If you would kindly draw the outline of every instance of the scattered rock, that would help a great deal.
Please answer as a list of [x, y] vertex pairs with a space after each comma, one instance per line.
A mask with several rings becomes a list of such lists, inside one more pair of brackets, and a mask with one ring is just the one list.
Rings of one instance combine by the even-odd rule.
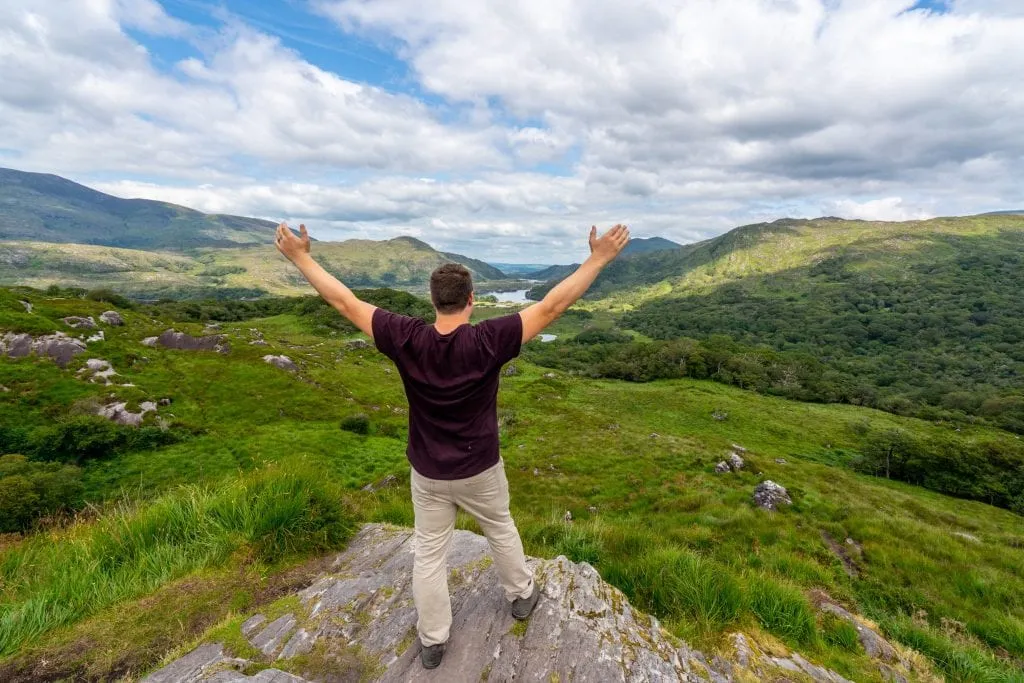
[[571, 511], [567, 510], [566, 510], [563, 516], [563, 521], [567, 523], [572, 522], [573, 518]]
[[220, 331], [221, 327], [220, 323], [216, 322], [207, 322], [204, 327], [205, 329], [213, 331]]
[[152, 347], [156, 346], [158, 341], [158, 337], [152, 336], [144, 338], [141, 342], [144, 346]]
[[780, 504], [791, 505], [792, 501], [784, 487], [770, 480], [766, 480], [758, 484], [753, 494], [753, 501], [761, 508], [774, 511]]
[[347, 348], [352, 349], [365, 349], [370, 347], [370, 344], [366, 340], [360, 339], [356, 339], [350, 340], [346, 343]]
[[558, 378], [556, 374], [552, 372], [548, 372], [543, 374], [543, 377], [549, 379], [553, 379]]
[[229, 348], [226, 342], [226, 336], [221, 334], [197, 337], [171, 329], [162, 333], [156, 340], [156, 344], [170, 349], [185, 350], [210, 350], [222, 353], [227, 353]]
[[391, 488], [397, 485], [399, 481], [397, 476], [390, 474], [378, 482], [368, 484], [362, 488], [362, 491], [375, 492], [384, 489]]
[[28, 301], [24, 300], [20, 300], [19, 303], [21, 303], [25, 309], [26, 313], [32, 313], [33, 307], [32, 303]]
[[952, 535], [956, 536], [972, 543], [981, 543], [981, 540], [976, 536], [972, 534], [965, 532], [958, 532], [952, 532]]
[[882, 636], [863, 619], [851, 613], [844, 608], [836, 604], [820, 591], [813, 591], [812, 598], [819, 610], [832, 614], [849, 623], [856, 628], [859, 640], [864, 649], [866, 654], [872, 658], [888, 664], [896, 664], [909, 668], [912, 662], [900, 655], [900, 651]]
[[660, 435], [657, 433], [656, 432], [652, 432], [649, 436], [649, 438], [654, 439], [659, 438]]
[[86, 339], [86, 343], [93, 343], [101, 341], [105, 341], [105, 335], [103, 330], [98, 330], [97, 332]]
[[505, 376], [515, 376], [520, 374], [518, 367], [515, 363], [509, 363], [504, 369], [502, 374]]
[[598, 512], [598, 508], [595, 506], [588, 506], [588, 511], [591, 515], [599, 513]]
[[[546, 561], [528, 558], [541, 594], [538, 607], [522, 632], [513, 632], [513, 619], [483, 537], [461, 530], [454, 531], [448, 558], [450, 572], [460, 580], [450, 582], [453, 625], [446, 656], [435, 673], [422, 670], [415, 633], [416, 616], [412, 603], [412, 530], [367, 524], [333, 562], [331, 571], [297, 594], [307, 618], [296, 610], [271, 621], [259, 613], [244, 621], [232, 637], [243, 638], [266, 659], [257, 667], [249, 661], [232, 657], [220, 643], [204, 644], [143, 680], [147, 683], [213, 683], [294, 683], [306, 680], [268, 667], [250, 677], [241, 672], [301, 655], [331, 664], [331, 680], [373, 680], [391, 683], [414, 681], [597, 681], [604, 683], [784, 680], [793, 673], [825, 683], [850, 683], [846, 679], [776, 645], [769, 651], [746, 634], [732, 634], [735, 652], [730, 661], [711, 657], [670, 636], [656, 620], [635, 610], [620, 591], [602, 580], [595, 568], [560, 557]], [[358, 656], [341, 660], [317, 652], [357, 652]]]
[[729, 464], [725, 461], [720, 461], [715, 467], [715, 473], [725, 473], [731, 471]]
[[3, 385], [0, 385], [0, 393], [5, 393], [10, 392], [10, 390], [7, 386]]
[[535, 477], [540, 475], [540, 471], [538, 468], [534, 468], [533, 471], [533, 476], [535, 476]]
[[731, 446], [732, 450], [738, 453], [742, 454], [747, 452], [746, 448], [734, 443]]
[[736, 452], [732, 452], [728, 457], [728, 461], [730, 468], [734, 471], [738, 471], [744, 467], [744, 461], [742, 457]]
[[102, 312], [99, 317], [100, 321], [108, 325], [115, 326], [122, 326], [126, 323], [119, 312], [113, 310]]
[[5, 355], [12, 358], [26, 357], [32, 354], [51, 357], [61, 368], [66, 367], [73, 357], [86, 351], [86, 345], [82, 340], [71, 338], [61, 332], [57, 332], [35, 338], [26, 333], [13, 333], [9, 332], [0, 337], [0, 355]]
[[113, 383], [110, 378], [117, 374], [110, 362], [102, 359], [91, 358], [86, 361], [86, 365], [76, 374], [87, 376], [90, 382], [96, 382], [102, 380], [105, 385], [109, 385]]
[[91, 317], [70, 316], [62, 319], [64, 323], [75, 329], [96, 329], [97, 327], [95, 320]]
[[159, 399], [158, 404], [160, 406], [167, 406], [171, 405], [172, 401], [172, 399], [168, 397], [163, 398]]
[[728, 412], [714, 411], [712, 414], [713, 419], [720, 421], [725, 421], [728, 417]]
[[264, 361], [286, 371], [293, 372], [297, 372], [299, 369], [297, 365], [288, 357], [283, 355], [265, 355], [263, 358]]
[[775, 461], [776, 464], [787, 464], [787, 460], [783, 458], [776, 458]]
[[97, 414], [119, 424], [130, 426], [140, 426], [146, 413], [156, 411], [157, 407], [155, 403], [151, 402], [144, 402], [139, 405], [140, 412], [136, 413], [126, 409], [127, 402], [120, 402], [107, 405], [100, 408]]

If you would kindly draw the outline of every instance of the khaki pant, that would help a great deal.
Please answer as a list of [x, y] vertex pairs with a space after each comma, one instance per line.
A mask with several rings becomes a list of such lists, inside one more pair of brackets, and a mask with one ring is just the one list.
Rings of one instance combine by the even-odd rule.
[[411, 487], [415, 516], [415, 536], [413, 582], [414, 600], [418, 616], [418, 632], [424, 646], [448, 642], [452, 620], [451, 605], [447, 581], [447, 554], [453, 534], [457, 506], [474, 517], [487, 538], [507, 600], [529, 597], [533, 590], [533, 577], [526, 564], [520, 536], [509, 512], [509, 492], [503, 462], [499, 461], [497, 465], [473, 477], [450, 481], [429, 479], [412, 470]]

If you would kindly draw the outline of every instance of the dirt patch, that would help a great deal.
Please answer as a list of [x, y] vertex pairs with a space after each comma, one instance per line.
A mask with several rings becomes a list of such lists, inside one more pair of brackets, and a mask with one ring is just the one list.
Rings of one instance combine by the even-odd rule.
[[165, 654], [181, 644], [194, 639], [233, 612], [254, 610], [283, 596], [297, 592], [328, 571], [334, 555], [304, 561], [271, 575], [266, 575], [247, 558], [239, 558], [241, 563], [231, 568], [189, 576], [161, 588], [144, 598], [112, 607], [9, 658], [0, 662], [0, 681], [7, 683], [31, 683], [70, 680], [79, 681], [103, 681], [137, 677], [158, 664]]
[[821, 536], [830, 549], [841, 561], [847, 574], [854, 579], [860, 575], [860, 569], [856, 561], [853, 556], [853, 552], [845, 546], [834, 539], [829, 533], [822, 531]]

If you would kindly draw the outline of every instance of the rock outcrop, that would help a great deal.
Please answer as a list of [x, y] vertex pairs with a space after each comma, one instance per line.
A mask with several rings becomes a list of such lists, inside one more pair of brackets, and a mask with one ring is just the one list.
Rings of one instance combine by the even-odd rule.
[[[411, 591], [412, 531], [367, 524], [332, 564], [330, 571], [281, 607], [247, 617], [221, 642], [207, 642], [146, 678], [149, 683], [189, 683], [203, 681], [222, 683], [300, 683], [313, 680], [436, 681], [589, 681], [594, 683], [696, 681], [804, 680], [843, 683], [848, 680], [795, 654], [781, 655], [777, 643], [769, 654], [750, 637], [736, 632], [728, 637], [730, 651], [708, 657], [664, 631], [657, 620], [634, 609], [620, 591], [604, 582], [592, 566], [559, 557], [553, 560], [529, 559], [543, 596], [529, 622], [514, 622], [490, 559], [484, 537], [456, 530], [449, 555], [449, 584], [452, 594], [453, 624], [448, 649], [440, 668], [429, 672], [421, 667]], [[247, 657], [224, 644], [246, 641]]]
[[107, 325], [116, 326], [122, 326], [126, 323], [119, 312], [111, 310], [102, 313], [99, 317], [100, 321]]
[[753, 496], [753, 501], [760, 507], [767, 510], [777, 510], [779, 505], [791, 505], [792, 501], [786, 488], [770, 480], [765, 480], [756, 486]]
[[59, 332], [34, 338], [30, 334], [8, 332], [0, 337], [0, 354], [13, 358], [25, 357], [32, 354], [51, 357], [60, 367], [64, 368], [77, 355], [86, 351], [86, 344], [80, 340], [69, 337], [63, 333]]
[[64, 323], [73, 328], [78, 329], [96, 329], [97, 327], [95, 320], [90, 316], [86, 317], [76, 316], [70, 316], [62, 319]]
[[127, 403], [123, 402], [114, 403], [101, 407], [97, 414], [119, 424], [129, 426], [141, 426], [147, 413], [157, 411], [157, 404], [151, 401], [146, 401], [139, 404], [139, 412], [135, 412], [127, 410]]
[[219, 334], [196, 337], [170, 328], [154, 339], [150, 337], [143, 340], [143, 344], [151, 346], [161, 346], [165, 348], [181, 350], [206, 350], [227, 353], [229, 349], [225, 335]]
[[267, 363], [284, 370], [291, 372], [297, 372], [299, 369], [297, 365], [287, 356], [283, 355], [266, 355], [262, 358]]

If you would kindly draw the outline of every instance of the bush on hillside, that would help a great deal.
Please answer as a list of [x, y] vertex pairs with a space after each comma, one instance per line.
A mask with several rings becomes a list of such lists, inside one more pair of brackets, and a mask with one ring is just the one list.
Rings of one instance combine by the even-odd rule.
[[52, 424], [31, 428], [12, 426], [0, 426], [0, 453], [21, 453], [35, 460], [63, 462], [79, 464], [91, 460], [107, 458], [130, 451], [146, 450], [179, 442], [189, 435], [181, 428], [162, 429], [152, 426], [133, 427], [114, 423], [101, 417], [86, 415], [76, 415]]
[[365, 435], [369, 434], [370, 430], [370, 418], [365, 414], [361, 413], [345, 417], [341, 420], [340, 427], [342, 430], [351, 432], [356, 434]]
[[0, 456], [0, 532], [5, 533], [26, 531], [39, 517], [76, 509], [80, 506], [83, 488], [80, 469], [74, 466], [51, 463], [31, 462], [24, 455], [11, 454]]

